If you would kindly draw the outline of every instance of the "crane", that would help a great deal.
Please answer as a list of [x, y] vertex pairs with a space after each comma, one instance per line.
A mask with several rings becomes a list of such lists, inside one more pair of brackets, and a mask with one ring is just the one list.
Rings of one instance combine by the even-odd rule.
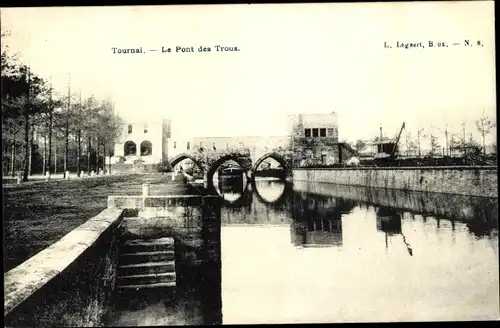
[[[395, 138], [391, 141], [389, 142], [383, 142], [379, 151], [374, 157], [375, 160], [377, 164], [383, 165], [388, 160], [392, 160], [396, 158], [396, 152], [402, 132], [405, 127], [405, 123], [404, 121], [399, 132]], [[386, 147], [383, 146], [386, 145]]]
[[405, 122], [403, 122], [403, 123], [399, 132], [399, 133], [394, 142], [394, 145], [389, 157], [392, 158], [396, 157], [395, 156], [395, 152], [399, 143], [399, 142], [402, 132], [405, 127]]

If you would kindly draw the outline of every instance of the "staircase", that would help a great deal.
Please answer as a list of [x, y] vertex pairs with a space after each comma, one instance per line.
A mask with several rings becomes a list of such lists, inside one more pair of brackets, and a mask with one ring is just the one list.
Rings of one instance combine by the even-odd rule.
[[157, 288], [176, 287], [174, 239], [170, 237], [155, 239], [141, 239], [125, 240], [120, 245], [120, 249], [117, 276], [117, 290], [135, 290]]

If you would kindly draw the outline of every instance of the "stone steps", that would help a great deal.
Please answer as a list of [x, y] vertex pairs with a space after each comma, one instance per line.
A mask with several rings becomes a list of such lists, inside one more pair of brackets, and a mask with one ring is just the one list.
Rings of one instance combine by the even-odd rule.
[[117, 273], [117, 286], [118, 290], [135, 290], [153, 288], [168, 288], [176, 286], [174, 239], [169, 237], [164, 238], [143, 240], [143, 239], [126, 240], [121, 243]]
[[152, 262], [173, 261], [175, 258], [175, 254], [173, 250], [169, 250], [165, 251], [160, 251], [144, 252], [128, 253], [124, 253], [120, 254], [120, 263], [125, 265], [128, 264], [134, 264], [143, 263], [146, 259], [148, 262]]
[[142, 274], [136, 275], [122, 276], [118, 277], [118, 284], [121, 285], [139, 284], [140, 285], [146, 284], [165, 283], [171, 283], [171, 282], [175, 283], [176, 277], [175, 272], [165, 272], [167, 273], [151, 274]]
[[175, 261], [164, 261], [160, 262], [151, 262], [121, 265], [118, 266], [118, 276], [127, 275], [141, 274], [156, 273], [175, 272]]
[[136, 285], [119, 285], [117, 288], [122, 290], [127, 289], [136, 289], [134, 290], [153, 288], [171, 288], [176, 286], [176, 282], [166, 282], [164, 283], [142, 284]]
[[121, 244], [121, 249], [122, 253], [129, 253], [148, 252], [165, 251], [169, 250], [174, 251], [174, 242], [173, 238], [168, 237], [164, 238], [155, 239], [147, 240], [136, 239], [132, 240], [127, 240]]

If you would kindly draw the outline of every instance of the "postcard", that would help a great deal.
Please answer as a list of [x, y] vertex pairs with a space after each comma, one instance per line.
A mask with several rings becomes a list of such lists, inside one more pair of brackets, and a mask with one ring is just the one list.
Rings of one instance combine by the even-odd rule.
[[4, 320], [7, 327], [72, 326], [146, 326], [244, 324], [459, 321], [500, 320], [494, 1], [446, 1], [436, 2], [251, 4], [2, 8], [2, 182], [4, 197]]

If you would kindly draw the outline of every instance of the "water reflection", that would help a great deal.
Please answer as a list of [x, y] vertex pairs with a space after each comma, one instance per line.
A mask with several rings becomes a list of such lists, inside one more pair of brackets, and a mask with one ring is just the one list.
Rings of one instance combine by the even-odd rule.
[[295, 182], [292, 189], [296, 192], [304, 192], [310, 195], [321, 195], [332, 198], [340, 198], [357, 202], [359, 207], [365, 209], [371, 206], [380, 209], [382, 216], [395, 217], [397, 212], [400, 217], [409, 216], [414, 218], [416, 214], [421, 217], [425, 224], [428, 219], [437, 220], [438, 229], [442, 220], [450, 221], [454, 230], [455, 222], [465, 222], [470, 232], [477, 237], [489, 236], [492, 231], [498, 230], [498, 198], [492, 198], [436, 193], [407, 192], [399, 190], [369, 188], [365, 187], [303, 182]]
[[222, 225], [234, 224], [271, 225], [289, 225], [292, 232], [292, 244], [298, 246], [322, 246], [327, 245], [342, 246], [342, 220], [344, 215], [352, 212], [355, 208], [364, 210], [373, 209], [377, 231], [384, 233], [387, 238], [398, 236], [404, 237], [402, 229], [402, 220], [406, 217], [415, 221], [415, 216], [420, 216], [425, 224], [428, 219], [436, 220], [438, 230], [443, 220], [450, 222], [451, 230], [455, 230], [456, 222], [464, 222], [470, 233], [477, 237], [487, 236], [498, 229], [498, 214], [497, 199], [456, 195], [412, 193], [394, 190], [373, 189], [361, 187], [297, 183], [293, 184], [282, 181], [258, 181], [247, 183], [241, 179], [219, 181], [215, 189], [223, 198]]
[[391, 190], [378, 190], [356, 187], [274, 181], [258, 181], [244, 186], [221, 186], [218, 192], [223, 195], [237, 191], [238, 201], [230, 203], [228, 199], [221, 211], [221, 231], [223, 291], [223, 324], [371, 321], [479, 320], [498, 317], [498, 220], [497, 199], [438, 194], [407, 193]]
[[315, 195], [299, 192], [292, 193], [291, 203], [289, 208], [292, 218], [292, 236], [293, 244], [297, 246], [311, 247], [332, 246], [342, 246], [342, 215], [350, 213], [356, 204], [352, 201], [332, 198], [319, 195]]
[[251, 203], [251, 194], [250, 185], [246, 183], [243, 179], [227, 179], [218, 181], [216, 189], [217, 193], [222, 196], [225, 207], [232, 208], [243, 208], [248, 207], [249, 203]]
[[389, 238], [396, 236], [397, 237], [401, 236], [410, 256], [413, 256], [413, 250], [410, 245], [406, 240], [406, 238], [402, 231], [402, 217], [405, 214], [386, 206], [382, 206], [377, 208], [376, 213], [376, 220], [377, 230], [383, 232], [385, 235], [385, 245], [387, 249], [389, 246]]
[[376, 214], [376, 219], [377, 229], [384, 232], [389, 235], [401, 234], [401, 217], [399, 213], [395, 211], [388, 207], [382, 206], [377, 209]]
[[279, 204], [281, 199], [285, 196], [285, 183], [278, 183], [275, 181], [259, 181], [255, 186], [255, 191], [256, 195], [262, 203], [274, 204], [275, 205]]

